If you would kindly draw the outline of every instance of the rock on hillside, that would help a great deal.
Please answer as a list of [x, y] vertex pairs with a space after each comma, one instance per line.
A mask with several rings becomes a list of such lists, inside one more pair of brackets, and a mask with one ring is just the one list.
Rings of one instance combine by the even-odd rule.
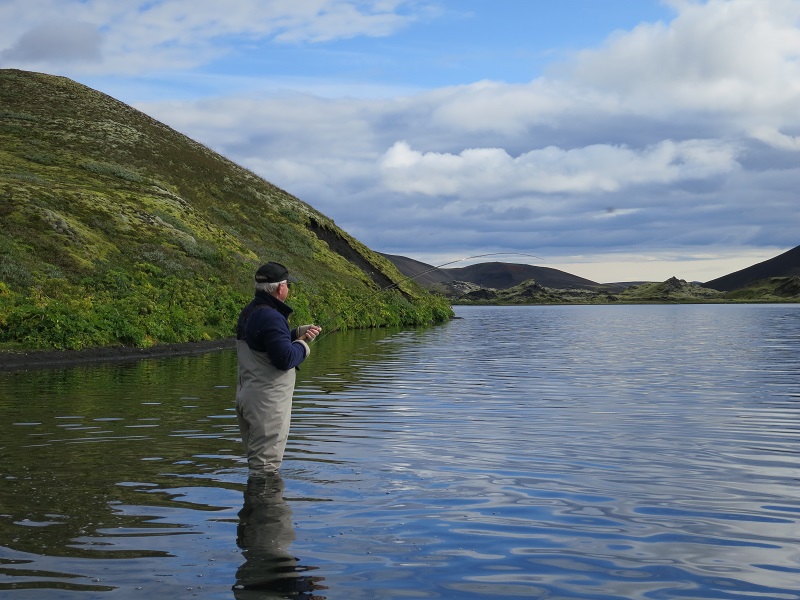
[[751, 283], [744, 287], [725, 293], [726, 297], [732, 300], [737, 301], [780, 302], [795, 302], [800, 301], [800, 277], [793, 276], [791, 277], [775, 277], [759, 280]]
[[782, 296], [793, 297], [800, 296], [800, 277], [792, 276], [793, 277], [781, 278], [782, 280], [776, 287], [776, 293]]

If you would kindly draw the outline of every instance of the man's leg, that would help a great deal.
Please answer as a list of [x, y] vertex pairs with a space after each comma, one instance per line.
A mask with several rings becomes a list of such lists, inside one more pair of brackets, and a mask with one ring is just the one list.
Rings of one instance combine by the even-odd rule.
[[291, 399], [278, 401], [267, 398], [252, 399], [251, 398], [237, 404], [237, 418], [248, 463], [250, 477], [261, 477], [276, 473], [281, 465], [288, 437], [291, 414]]

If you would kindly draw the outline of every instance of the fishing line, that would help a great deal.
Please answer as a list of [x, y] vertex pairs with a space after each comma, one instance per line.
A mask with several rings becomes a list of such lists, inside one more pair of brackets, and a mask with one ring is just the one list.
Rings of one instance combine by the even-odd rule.
[[403, 278], [389, 285], [379, 289], [375, 292], [364, 299], [358, 300], [349, 305], [345, 308], [321, 323], [322, 333], [314, 339], [318, 339], [328, 333], [328, 331], [325, 326], [332, 321], [338, 318], [346, 312], [358, 305], [363, 304], [371, 300], [377, 296], [389, 290], [396, 288], [402, 283], [413, 280], [427, 274], [444, 267], [461, 262], [485, 257], [506, 255], [515, 256], [525, 256], [544, 260], [542, 257], [531, 254], [515, 252], [498, 252], [492, 253], [482, 254], [461, 258], [438, 265], [414, 275]]

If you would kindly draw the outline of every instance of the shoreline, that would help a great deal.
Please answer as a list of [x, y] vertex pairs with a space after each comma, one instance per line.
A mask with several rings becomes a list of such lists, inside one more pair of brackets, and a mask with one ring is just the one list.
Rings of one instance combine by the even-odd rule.
[[140, 348], [119, 346], [115, 347], [92, 348], [79, 350], [10, 350], [0, 351], [0, 371], [7, 371], [69, 367], [92, 363], [132, 361], [150, 358], [159, 358], [197, 354], [235, 348], [235, 341], [232, 337], [218, 340], [157, 345], [149, 348]]

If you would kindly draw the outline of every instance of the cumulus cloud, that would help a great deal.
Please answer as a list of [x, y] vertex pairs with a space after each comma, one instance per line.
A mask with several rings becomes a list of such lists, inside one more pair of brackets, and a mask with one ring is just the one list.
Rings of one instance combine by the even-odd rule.
[[709, 0], [704, 3], [683, 1], [674, 3], [681, 11], [671, 23], [641, 24], [632, 31], [614, 34], [602, 48], [581, 51], [561, 73], [575, 83], [615, 96], [626, 109], [666, 115], [680, 113], [687, 110], [730, 113], [740, 116], [755, 112], [780, 110], [785, 118], [798, 119], [792, 107], [800, 93], [800, 4], [791, 0]]
[[505, 194], [530, 193], [594, 193], [615, 192], [634, 185], [663, 184], [692, 179], [704, 179], [726, 173], [737, 167], [735, 146], [713, 140], [693, 140], [676, 143], [665, 139], [653, 146], [640, 149], [607, 145], [595, 145], [569, 150], [549, 146], [512, 157], [504, 150], [497, 148], [467, 149], [457, 155], [442, 153], [414, 151], [405, 141], [398, 142], [381, 157], [379, 164], [387, 188], [396, 191], [429, 195], [456, 195], [464, 197], [490, 197], [500, 191]]

